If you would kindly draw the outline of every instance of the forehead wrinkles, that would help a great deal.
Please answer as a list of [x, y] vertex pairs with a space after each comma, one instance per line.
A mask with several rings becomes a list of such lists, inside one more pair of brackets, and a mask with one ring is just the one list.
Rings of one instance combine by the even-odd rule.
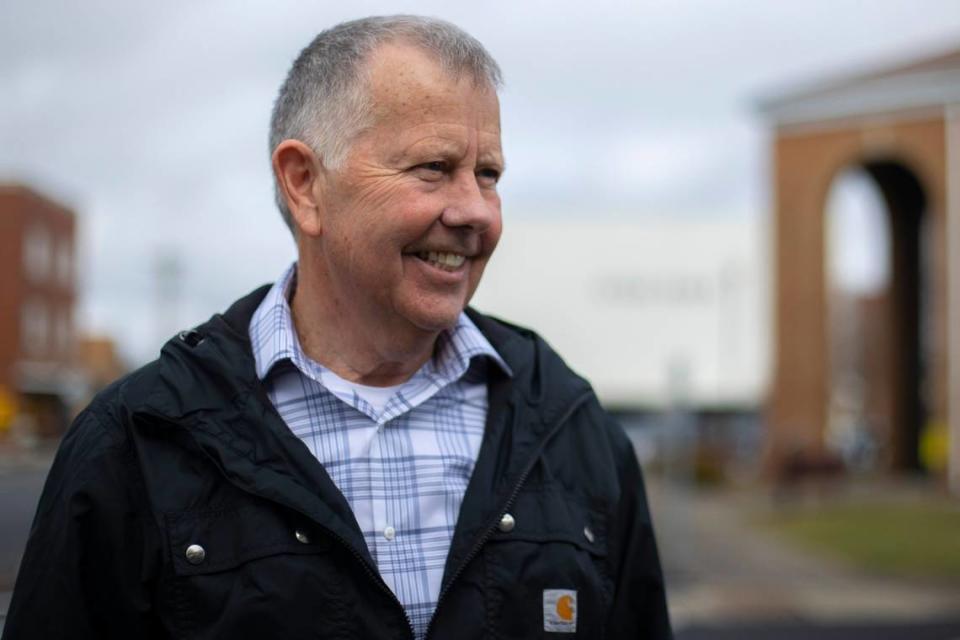
[[465, 121], [476, 121], [480, 126], [484, 111], [469, 98], [468, 93], [451, 84], [430, 86], [420, 84], [394, 85], [374, 88], [373, 112], [376, 122], [399, 120], [405, 120], [414, 125], [419, 121], [429, 121], [441, 124], [447, 119], [451, 123], [461, 123]]
[[432, 97], [415, 102], [403, 101], [397, 105], [381, 105], [373, 125], [367, 132], [368, 143], [387, 145], [399, 154], [425, 147], [438, 147], [453, 153], [465, 153], [471, 148], [478, 148], [486, 154], [499, 152], [501, 148], [499, 118], [496, 110], [483, 109], [462, 97], [444, 100]]

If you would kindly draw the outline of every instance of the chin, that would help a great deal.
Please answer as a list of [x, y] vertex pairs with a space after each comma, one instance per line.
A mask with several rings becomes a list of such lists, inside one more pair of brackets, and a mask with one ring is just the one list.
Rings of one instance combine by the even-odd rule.
[[426, 331], [433, 332], [440, 332], [450, 329], [456, 325], [460, 311], [447, 315], [433, 315], [419, 319], [420, 321], [416, 323], [418, 327]]
[[420, 329], [429, 332], [440, 332], [452, 328], [456, 323], [465, 305], [461, 304], [446, 303], [429, 305], [410, 310], [404, 314], [410, 322]]

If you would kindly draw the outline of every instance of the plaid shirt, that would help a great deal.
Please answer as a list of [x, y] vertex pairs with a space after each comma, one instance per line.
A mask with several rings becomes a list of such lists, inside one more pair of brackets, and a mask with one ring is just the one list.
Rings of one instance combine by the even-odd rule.
[[437, 603], [444, 567], [463, 496], [479, 452], [487, 411], [486, 368], [490, 360], [510, 375], [508, 367], [468, 317], [462, 312], [455, 327], [440, 334], [433, 358], [395, 391], [379, 412], [375, 400], [364, 399], [364, 387], [347, 383], [303, 353], [295, 330], [288, 301], [297, 281], [295, 263], [271, 289], [252, 317], [249, 330], [258, 375], [280, 416], [316, 457], [350, 504], [379, 572], [404, 607], [418, 639], [423, 637]]

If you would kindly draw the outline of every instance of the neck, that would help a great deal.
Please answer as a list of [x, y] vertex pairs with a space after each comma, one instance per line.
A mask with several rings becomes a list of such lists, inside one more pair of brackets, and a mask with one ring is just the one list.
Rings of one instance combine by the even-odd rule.
[[390, 386], [404, 383], [432, 356], [439, 332], [430, 332], [414, 327], [392, 327], [381, 318], [367, 318], [363, 311], [331, 290], [309, 261], [301, 260], [298, 265], [297, 284], [291, 304], [294, 327], [306, 355], [346, 380], [370, 386]]

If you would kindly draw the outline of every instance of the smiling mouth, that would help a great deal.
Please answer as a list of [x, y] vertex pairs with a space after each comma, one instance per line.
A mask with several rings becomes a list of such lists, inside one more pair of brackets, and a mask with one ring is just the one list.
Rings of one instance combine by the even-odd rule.
[[426, 251], [422, 251], [414, 254], [420, 259], [437, 268], [447, 271], [454, 271], [461, 267], [466, 261], [466, 256], [462, 254], [449, 252]]

